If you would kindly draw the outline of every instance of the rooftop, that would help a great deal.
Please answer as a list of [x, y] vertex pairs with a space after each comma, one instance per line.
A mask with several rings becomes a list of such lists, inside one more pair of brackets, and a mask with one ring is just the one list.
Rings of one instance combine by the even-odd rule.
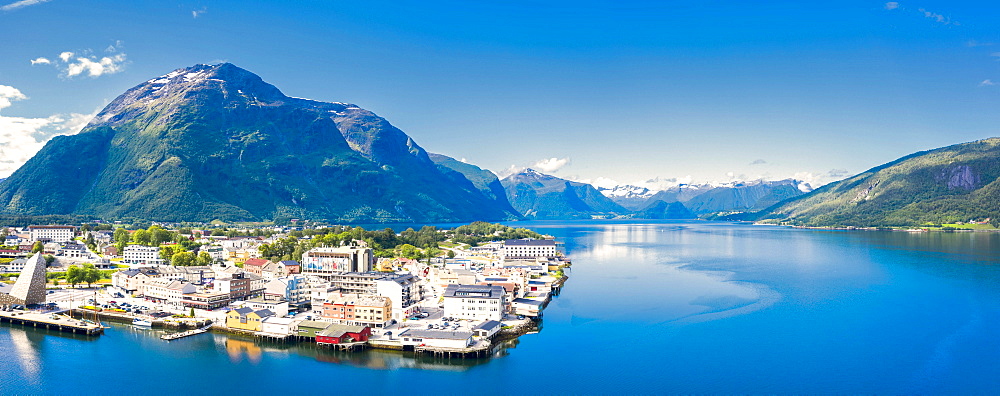
[[454, 331], [432, 330], [414, 329], [410, 328], [399, 335], [404, 336], [429, 339], [440, 339], [463, 340], [473, 337], [473, 332], [463, 331]]

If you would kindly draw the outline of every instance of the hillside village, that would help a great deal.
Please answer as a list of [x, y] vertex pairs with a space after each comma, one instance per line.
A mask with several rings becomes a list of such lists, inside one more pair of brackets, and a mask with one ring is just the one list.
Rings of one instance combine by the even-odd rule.
[[[395, 233], [390, 230], [368, 231], [357, 227], [325, 228], [287, 227], [201, 230], [161, 224], [129, 231], [126, 227], [49, 225], [7, 229], [0, 267], [7, 280], [14, 280], [29, 260], [46, 258], [48, 287], [45, 309], [72, 309], [114, 319], [132, 319], [138, 324], [177, 326], [212, 323], [212, 329], [274, 340], [302, 340], [344, 348], [365, 346], [464, 355], [488, 350], [496, 334], [522, 332], [531, 327], [566, 278], [562, 270], [571, 264], [558, 248], [554, 238], [496, 224], [476, 223], [449, 231], [432, 227]], [[10, 284], [0, 284], [1, 293], [9, 293]], [[94, 273], [90, 280], [78, 274]], [[98, 287], [80, 290], [81, 284]]]

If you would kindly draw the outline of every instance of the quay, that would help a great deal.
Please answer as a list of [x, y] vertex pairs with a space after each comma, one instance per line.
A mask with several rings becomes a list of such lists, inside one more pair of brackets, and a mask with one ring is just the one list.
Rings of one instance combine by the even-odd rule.
[[85, 321], [72, 318], [68, 316], [50, 313], [41, 313], [25, 311], [16, 311], [12, 312], [4, 311], [0, 311], [0, 322], [5, 322], [30, 327], [43, 328], [90, 336], [97, 336], [103, 334], [104, 329], [101, 325]]
[[183, 332], [163, 335], [160, 338], [168, 341], [187, 337], [200, 334], [207, 332], [211, 326], [210, 325], [204, 327], [192, 330], [188, 330]]

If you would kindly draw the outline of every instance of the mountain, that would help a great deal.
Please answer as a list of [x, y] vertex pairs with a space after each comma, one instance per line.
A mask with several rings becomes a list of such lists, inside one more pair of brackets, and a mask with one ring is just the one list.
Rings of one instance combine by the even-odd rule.
[[471, 164], [457, 160], [451, 157], [439, 154], [429, 153], [429, 158], [437, 165], [439, 170], [447, 176], [451, 177], [455, 183], [470, 183], [485, 196], [495, 202], [497, 206], [507, 212], [512, 217], [520, 217], [518, 211], [512, 207], [506, 195], [506, 191], [498, 178], [493, 172], [483, 169]]
[[657, 201], [634, 214], [634, 218], [645, 219], [692, 219], [697, 217], [694, 213], [683, 204], [679, 202], [673, 202]]
[[917, 153], [871, 169], [853, 177], [826, 185], [796, 199], [774, 206], [761, 218], [811, 226], [911, 226], [929, 223], [951, 223], [959, 221], [1000, 219], [1000, 138], [991, 138]]
[[[685, 208], [698, 215], [722, 212], [754, 212], [762, 210], [784, 200], [802, 195], [811, 189], [808, 185], [793, 179], [770, 181], [759, 180], [718, 184], [680, 184], [657, 191], [638, 186], [624, 185], [600, 191], [617, 203], [629, 209], [640, 212], [653, 208], [653, 212], [664, 207], [659, 205], [660, 202], [670, 203], [681, 202]], [[637, 218], [644, 215], [636, 213]]]
[[524, 217], [531, 219], [573, 219], [614, 216], [630, 212], [602, 194], [590, 184], [575, 182], [540, 173], [532, 169], [527, 169], [522, 172], [510, 175], [501, 181], [510, 202]]
[[625, 208], [631, 210], [639, 210], [646, 206], [650, 197], [659, 192], [645, 187], [630, 185], [619, 185], [611, 188], [601, 187], [597, 187], [598, 191], [609, 198], [616, 203]]
[[78, 135], [54, 137], [30, 160], [0, 185], [0, 213], [27, 215], [77, 214], [108, 218], [135, 218], [166, 221], [237, 221], [294, 218], [324, 219], [333, 222], [433, 222], [512, 219], [518, 218], [471, 183], [443, 173], [415, 141], [381, 117], [350, 103], [329, 103], [290, 97], [252, 73], [228, 63], [213, 65], [195, 65], [145, 82], [123, 93], [98, 114]]
[[757, 181], [733, 183], [732, 185], [715, 187], [682, 201], [690, 210], [699, 215], [711, 213], [736, 211], [743, 212], [756, 212], [767, 208], [779, 202], [806, 194], [800, 187], [800, 182], [790, 179], [774, 181]]

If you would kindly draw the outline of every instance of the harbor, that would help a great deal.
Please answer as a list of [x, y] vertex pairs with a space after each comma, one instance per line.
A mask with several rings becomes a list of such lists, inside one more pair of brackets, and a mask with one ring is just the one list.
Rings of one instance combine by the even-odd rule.
[[0, 322], [5, 322], [28, 327], [42, 328], [90, 336], [98, 336], [102, 334], [104, 329], [101, 325], [90, 321], [77, 319], [61, 314], [49, 313], [43, 313], [27, 311], [0, 311]]

